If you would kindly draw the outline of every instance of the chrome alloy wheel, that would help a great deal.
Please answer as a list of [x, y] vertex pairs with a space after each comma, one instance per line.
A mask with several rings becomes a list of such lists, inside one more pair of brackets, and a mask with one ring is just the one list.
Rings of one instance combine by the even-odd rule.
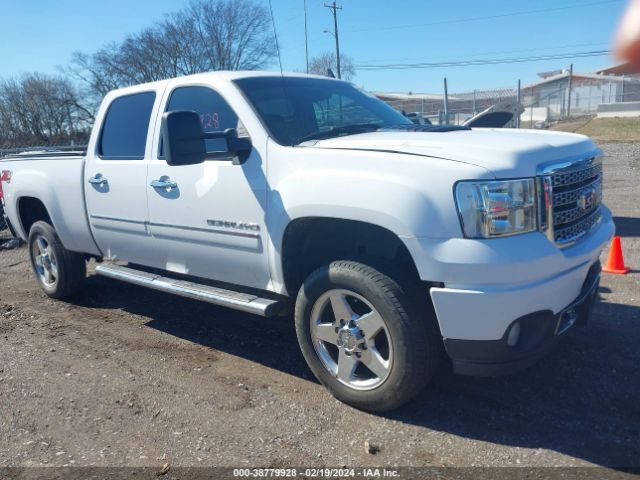
[[382, 384], [388, 377], [391, 369], [393, 358], [391, 338], [384, 319], [366, 299], [352, 291], [341, 289], [332, 289], [321, 295], [312, 307], [310, 331], [313, 345], [324, 367], [342, 383], [355, 390], [371, 390]]
[[52, 248], [44, 236], [37, 235], [31, 245], [31, 253], [36, 272], [43, 284], [49, 287], [54, 286], [58, 279], [58, 267], [56, 258]]

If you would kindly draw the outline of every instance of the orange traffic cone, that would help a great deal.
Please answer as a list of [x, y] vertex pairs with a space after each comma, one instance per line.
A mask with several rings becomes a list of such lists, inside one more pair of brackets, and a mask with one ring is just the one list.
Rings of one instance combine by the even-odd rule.
[[630, 271], [629, 267], [625, 266], [624, 261], [621, 244], [621, 240], [619, 236], [614, 236], [611, 246], [606, 266], [603, 268], [603, 272], [615, 274], [626, 274]]

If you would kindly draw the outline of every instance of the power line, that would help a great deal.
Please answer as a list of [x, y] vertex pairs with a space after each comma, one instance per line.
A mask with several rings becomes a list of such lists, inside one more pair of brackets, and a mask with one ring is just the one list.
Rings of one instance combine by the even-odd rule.
[[[469, 59], [480, 57], [486, 55], [500, 55], [526, 52], [530, 54], [552, 50], [560, 50], [578, 47], [592, 47], [610, 45], [611, 41], [604, 41], [600, 42], [581, 43], [560, 45], [541, 47], [508, 50], [488, 51], [475, 53], [471, 53], [468, 55]], [[400, 58], [394, 56], [394, 60], [405, 62], [416, 61], [416, 62], [443, 58], [442, 54], [433, 56], [407, 57]], [[361, 62], [366, 63], [370, 61], [385, 61], [385, 59], [378, 58], [375, 60], [370, 60], [360, 59]]]
[[279, 42], [277, 32], [276, 25], [273, 13], [272, 3], [271, 0], [269, 0], [269, 8], [274, 35], [278, 57], [279, 66], [281, 75], [283, 74], [283, 70], [280, 49]]
[[596, 50], [594, 51], [578, 52], [558, 54], [509, 58], [485, 59], [481, 59], [475, 60], [471, 59], [443, 62], [395, 64], [377, 65], [356, 65], [355, 68], [359, 70], [389, 70], [412, 69], [439, 68], [466, 66], [491, 65], [532, 62], [550, 60], [583, 58], [610, 55], [612, 50]]
[[418, 24], [410, 24], [382, 27], [372, 27], [370, 28], [343, 30], [348, 33], [375, 31], [375, 32], [402, 29], [417, 28], [440, 25], [463, 23], [476, 21], [487, 20], [532, 14], [566, 10], [577, 8], [583, 8], [591, 6], [606, 4], [618, 3], [622, 0], [601, 0], [592, 2], [557, 7], [513, 12], [475, 17], [470, 17], [461, 19], [437, 21], [433, 22]]
[[309, 65], [308, 44], [308, 40], [307, 19], [307, 5], [306, 0], [304, 0], [303, 4], [304, 8], [304, 22], [305, 44], [305, 48], [306, 70], [307, 75], [309, 72]]

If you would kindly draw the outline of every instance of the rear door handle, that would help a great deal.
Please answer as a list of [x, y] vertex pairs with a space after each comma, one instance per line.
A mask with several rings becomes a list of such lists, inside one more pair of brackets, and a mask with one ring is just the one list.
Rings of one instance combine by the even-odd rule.
[[94, 185], [103, 185], [108, 184], [108, 181], [106, 177], [104, 177], [100, 174], [96, 174], [95, 176], [89, 178], [88, 183]]
[[177, 183], [168, 179], [166, 180], [153, 180], [150, 184], [151, 187], [156, 188], [161, 188], [170, 189], [177, 188]]

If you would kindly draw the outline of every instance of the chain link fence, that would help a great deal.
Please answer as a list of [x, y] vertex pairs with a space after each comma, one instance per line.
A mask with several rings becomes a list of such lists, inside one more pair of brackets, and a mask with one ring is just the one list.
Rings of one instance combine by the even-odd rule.
[[524, 111], [521, 117], [521, 127], [528, 128], [543, 124], [547, 124], [570, 118], [596, 115], [600, 105], [607, 105], [640, 102], [640, 78], [630, 78], [589, 74], [591, 75], [575, 75], [571, 77], [567, 75], [563, 78], [551, 79], [547, 82], [542, 82], [534, 86], [522, 89], [521, 95]]
[[[542, 80], [534, 84], [522, 87], [520, 91], [520, 103], [523, 109], [519, 123], [521, 128], [543, 128], [554, 122], [572, 117], [578, 117], [598, 114], [598, 105], [636, 102], [640, 102], [640, 78], [592, 74], [570, 74], [566, 72]], [[505, 102], [509, 103], [518, 101], [517, 81], [513, 88], [508, 88], [489, 90], [477, 90], [459, 93], [449, 93], [445, 102], [445, 94], [389, 93], [376, 93], [376, 95], [397, 110], [415, 118], [420, 117], [433, 124], [462, 124], [468, 119], [492, 106]]]
[[517, 97], [517, 89], [498, 89], [496, 90], [477, 90], [470, 92], [448, 94], [448, 108], [445, 109], [444, 95], [428, 94], [376, 93], [377, 97], [383, 100], [397, 110], [409, 114], [417, 114], [434, 124], [446, 124], [448, 114], [448, 122], [452, 124], [459, 124], [497, 103], [504, 101], [515, 101]]

